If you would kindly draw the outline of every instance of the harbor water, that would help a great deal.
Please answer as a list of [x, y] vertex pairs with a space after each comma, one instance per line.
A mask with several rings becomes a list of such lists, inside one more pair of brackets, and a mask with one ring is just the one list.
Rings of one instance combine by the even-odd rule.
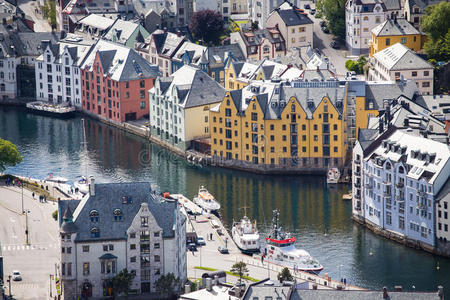
[[74, 180], [81, 175], [94, 175], [97, 182], [149, 181], [161, 191], [183, 194], [192, 199], [201, 185], [205, 185], [221, 204], [221, 215], [225, 224], [230, 227], [233, 220], [241, 217], [245, 205], [249, 217], [257, 220], [259, 230], [264, 234], [269, 231], [273, 208], [280, 210], [280, 221], [284, 230], [292, 232], [297, 239], [297, 246], [309, 251], [324, 267], [324, 271], [334, 279], [345, 278], [349, 283], [370, 289], [381, 289], [384, 285], [393, 290], [394, 285], [402, 285], [404, 289], [437, 291], [437, 285], [443, 285], [446, 296], [450, 296], [450, 260], [405, 247], [376, 235], [351, 221], [351, 202], [342, 200], [342, 196], [350, 188], [342, 185], [329, 189], [323, 176], [279, 176], [259, 175], [210, 167], [200, 167], [192, 165], [168, 151], [141, 138], [88, 118], [85, 123], [86, 137], [86, 148], [83, 144], [83, 125], [81, 117], [64, 120], [30, 114], [25, 109], [14, 107], [0, 107], [0, 137], [16, 144], [24, 158], [22, 163], [5, 171], [10, 173], [44, 179], [50, 173]]

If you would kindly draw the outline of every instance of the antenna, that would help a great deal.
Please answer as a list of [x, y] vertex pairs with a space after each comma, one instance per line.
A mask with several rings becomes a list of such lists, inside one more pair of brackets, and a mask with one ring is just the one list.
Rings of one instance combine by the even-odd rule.
[[247, 216], [246, 209], [250, 207], [244, 206], [242, 207], [238, 208], [240, 209], [244, 209], [244, 217], [246, 217]]

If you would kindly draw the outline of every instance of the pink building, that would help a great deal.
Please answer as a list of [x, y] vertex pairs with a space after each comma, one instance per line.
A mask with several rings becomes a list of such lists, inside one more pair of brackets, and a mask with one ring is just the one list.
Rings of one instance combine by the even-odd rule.
[[106, 41], [100, 40], [94, 45], [81, 67], [82, 95], [82, 107], [84, 111], [97, 115], [104, 119], [122, 122], [139, 119], [143, 117], [148, 117], [149, 112], [148, 103], [148, 90], [153, 87], [154, 82], [159, 73], [158, 67], [151, 64], [143, 58], [132, 49]]

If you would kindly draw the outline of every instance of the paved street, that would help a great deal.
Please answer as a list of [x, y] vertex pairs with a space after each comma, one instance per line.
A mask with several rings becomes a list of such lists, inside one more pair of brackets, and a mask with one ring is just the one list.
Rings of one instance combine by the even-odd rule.
[[[57, 238], [58, 234], [57, 224], [51, 216], [52, 212], [57, 209], [56, 204], [50, 203], [39, 203], [39, 200], [33, 200], [30, 192], [24, 189], [24, 209], [29, 212], [26, 221], [26, 215], [21, 215], [21, 200], [22, 190], [17, 187], [10, 187], [0, 186], [0, 213], [1, 219], [0, 234], [1, 248], [4, 259], [4, 271], [5, 279], [11, 274], [13, 270], [17, 270], [21, 272], [23, 281], [12, 281], [11, 288], [11, 293], [15, 299], [47, 299], [49, 295], [50, 282], [49, 275], [55, 273], [55, 264], [57, 260], [59, 249]], [[29, 231], [29, 244], [26, 243], [25, 230], [27, 220]], [[9, 295], [8, 285], [5, 281], [5, 293]]]
[[38, 4], [38, 2], [33, 0], [18, 0], [18, 4], [21, 9], [23, 10], [26, 15], [30, 16], [35, 23], [34, 26], [34, 31], [37, 32], [52, 32], [51, 27], [47, 21], [43, 19], [42, 13], [37, 13], [36, 14], [35, 9]]

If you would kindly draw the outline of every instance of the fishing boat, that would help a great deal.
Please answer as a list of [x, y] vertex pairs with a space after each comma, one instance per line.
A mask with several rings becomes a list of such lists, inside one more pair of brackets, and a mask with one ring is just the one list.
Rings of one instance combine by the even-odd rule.
[[333, 167], [329, 169], [327, 175], [327, 183], [330, 184], [337, 184], [339, 180], [341, 174], [340, 173], [339, 169], [335, 167]]
[[238, 222], [233, 222], [232, 231], [232, 237], [235, 243], [242, 253], [246, 254], [250, 254], [260, 252], [260, 248], [259, 235], [256, 225], [256, 220], [253, 224], [248, 217], [244, 214], [243, 218]]
[[301, 271], [305, 271], [311, 273], [318, 274], [324, 267], [305, 250], [296, 248], [294, 244], [296, 239], [288, 233], [284, 232], [278, 224], [279, 218], [279, 212], [275, 209], [273, 212], [272, 229], [269, 237], [266, 237], [266, 245], [264, 253], [267, 260], [284, 266], [293, 268]]
[[44, 115], [63, 118], [69, 118], [73, 116], [75, 112], [75, 107], [61, 104], [56, 104], [48, 102], [36, 101], [34, 102], [30, 102], [26, 104], [26, 107], [31, 111]]
[[49, 173], [47, 178], [43, 180], [46, 181], [47, 181], [59, 183], [65, 183], [69, 180], [68, 179], [63, 177], [57, 176], [53, 176], [53, 173]]
[[201, 207], [204, 210], [208, 212], [214, 212], [219, 210], [220, 209], [220, 205], [208, 191], [204, 186], [201, 186], [198, 193], [197, 197], [193, 198], [194, 203]]

